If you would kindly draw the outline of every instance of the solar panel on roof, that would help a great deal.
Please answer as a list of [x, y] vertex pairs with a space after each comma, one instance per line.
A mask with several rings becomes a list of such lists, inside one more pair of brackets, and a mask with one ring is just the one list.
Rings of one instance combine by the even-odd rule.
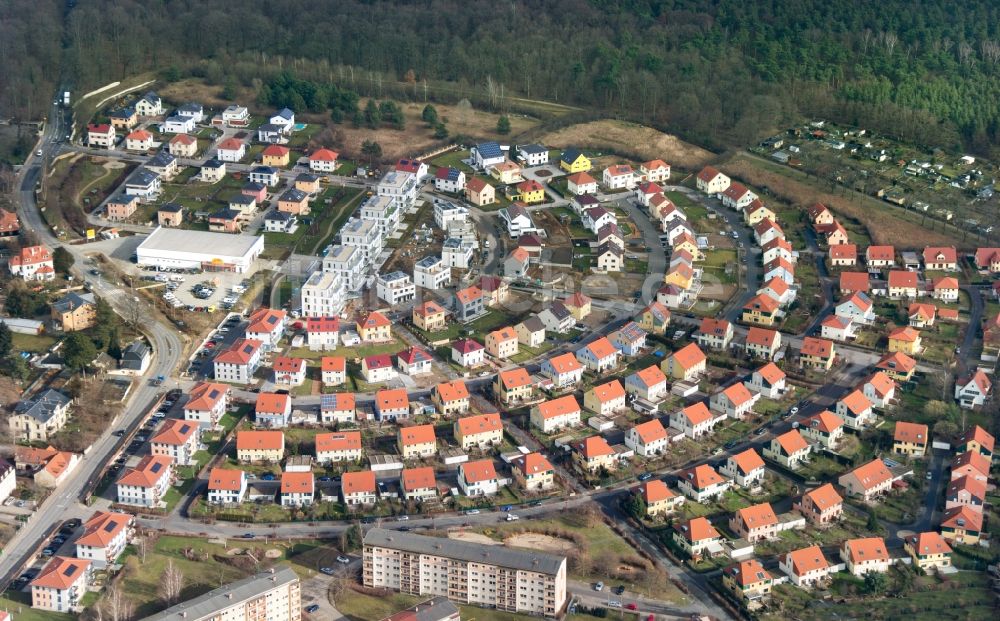
[[186, 434], [188, 433], [190, 429], [190, 425], [186, 424], [183, 424], [180, 429], [180, 433], [182, 434]]
[[151, 467], [151, 471], [154, 473], [158, 473], [160, 470], [162, 466], [162, 464], [158, 463], [154, 463]]
[[209, 394], [210, 398], [214, 398], [213, 399], [217, 398], [219, 391], [215, 389], [212, 389]]
[[112, 532], [116, 527], [116, 523], [112, 521], [110, 521], [105, 524], [104, 529], [105, 532]]
[[77, 566], [74, 564], [68, 564], [63, 570], [63, 575], [67, 577], [71, 577], [75, 572], [76, 574]]

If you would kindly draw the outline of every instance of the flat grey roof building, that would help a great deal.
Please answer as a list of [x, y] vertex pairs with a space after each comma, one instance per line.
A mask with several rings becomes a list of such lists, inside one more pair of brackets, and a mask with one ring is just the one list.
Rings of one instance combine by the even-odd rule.
[[[212, 619], [221, 611], [229, 609], [245, 601], [256, 598], [269, 591], [298, 582], [298, 577], [290, 567], [282, 567], [270, 572], [263, 572], [213, 590], [198, 597], [176, 605], [154, 615], [146, 617], [141, 621], [198, 621]], [[296, 608], [290, 616], [299, 619], [301, 613], [296, 602]], [[271, 615], [265, 617], [271, 619]]]
[[557, 575], [567, 558], [548, 554], [505, 547], [500, 545], [494, 546], [456, 540], [376, 528], [369, 531], [364, 538], [364, 545], [397, 550], [413, 553], [444, 557], [469, 562], [488, 564], [515, 570], [535, 572], [544, 574]]

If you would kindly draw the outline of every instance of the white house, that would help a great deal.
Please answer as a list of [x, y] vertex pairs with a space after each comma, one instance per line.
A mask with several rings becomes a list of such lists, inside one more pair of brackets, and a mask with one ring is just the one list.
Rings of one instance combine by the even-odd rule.
[[246, 494], [247, 488], [247, 476], [246, 472], [236, 469], [212, 468], [208, 478], [208, 502], [215, 504], [238, 504], [242, 502]]
[[760, 397], [759, 393], [751, 392], [745, 384], [737, 382], [710, 397], [711, 408], [729, 418], [739, 420], [745, 418], [752, 413], [752, 408]]
[[446, 167], [439, 167], [435, 173], [434, 178], [434, 185], [436, 190], [444, 192], [458, 193], [464, 190], [466, 182], [466, 176], [464, 172], [454, 168]]
[[238, 339], [227, 349], [217, 354], [213, 362], [215, 379], [224, 382], [239, 384], [246, 384], [250, 382], [255, 372], [260, 365], [263, 348], [263, 342], [253, 339]]
[[779, 398], [784, 392], [786, 388], [786, 375], [774, 362], [769, 362], [754, 372], [749, 380], [743, 383], [752, 391], [771, 399]]
[[634, 426], [626, 433], [624, 441], [626, 446], [634, 451], [639, 456], [650, 457], [662, 454], [666, 451], [669, 440], [666, 430], [657, 418]]
[[978, 369], [970, 376], [956, 380], [954, 393], [956, 399], [961, 407], [970, 409], [984, 404], [986, 399], [989, 395], [991, 388], [991, 382], [989, 378], [982, 369]]
[[505, 161], [506, 157], [498, 142], [487, 142], [475, 145], [470, 150], [470, 157], [474, 166], [484, 171]]
[[876, 319], [873, 303], [870, 297], [866, 294], [862, 292], [854, 292], [835, 306], [835, 315], [844, 318], [866, 325], [871, 323]]
[[696, 439], [712, 432], [717, 420], [711, 413], [704, 402], [699, 402], [674, 412], [670, 416], [670, 426], [684, 433], [684, 435], [692, 439]]
[[117, 481], [117, 503], [152, 508], [160, 505], [173, 480], [173, 458], [163, 455], [145, 455], [134, 468], [127, 469], [124, 475]]
[[469, 497], [484, 496], [492, 496], [499, 492], [501, 481], [497, 474], [494, 464], [491, 458], [477, 461], [459, 464], [458, 475], [458, 483], [462, 493]]
[[75, 542], [77, 558], [89, 560], [95, 568], [102, 569], [114, 564], [128, 543], [132, 532], [133, 518], [130, 514], [119, 512], [107, 512], [97, 511], [83, 525], [84, 531]]
[[630, 166], [625, 164], [611, 165], [603, 171], [602, 178], [603, 183], [608, 190], [629, 189], [634, 189], [636, 182], [636, 177], [634, 172]]

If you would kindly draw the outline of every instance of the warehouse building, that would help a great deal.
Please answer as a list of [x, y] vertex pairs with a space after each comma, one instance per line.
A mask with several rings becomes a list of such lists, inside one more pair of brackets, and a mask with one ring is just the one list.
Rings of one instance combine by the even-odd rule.
[[244, 273], [250, 271], [254, 261], [264, 250], [264, 236], [237, 235], [157, 227], [138, 247], [136, 252], [138, 265], [163, 268], [202, 269], [207, 271]]

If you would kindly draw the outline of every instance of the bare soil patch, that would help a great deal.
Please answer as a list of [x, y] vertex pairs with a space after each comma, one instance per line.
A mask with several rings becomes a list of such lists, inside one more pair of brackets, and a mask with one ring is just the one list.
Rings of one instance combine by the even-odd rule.
[[503, 544], [483, 534], [479, 533], [464, 531], [453, 531], [448, 533], [448, 538], [462, 541], [488, 545], [501, 545]]
[[932, 230], [893, 213], [895, 208], [881, 204], [877, 199], [865, 197], [861, 200], [853, 200], [818, 189], [806, 181], [793, 178], [793, 170], [786, 175], [769, 170], [751, 159], [741, 156], [737, 156], [719, 168], [727, 174], [759, 188], [765, 188], [780, 199], [804, 210], [816, 202], [824, 203], [834, 212], [855, 219], [865, 227], [873, 244], [899, 246], [905, 248], [920, 248], [926, 246], [960, 246], [962, 241], [946, 231]]
[[653, 128], [628, 122], [607, 119], [570, 126], [542, 136], [541, 143], [561, 148], [570, 146], [613, 151], [623, 156], [642, 161], [661, 159], [673, 165], [687, 169], [700, 168], [716, 156], [703, 148], [684, 142], [675, 136], [661, 132]]
[[547, 535], [535, 533], [521, 533], [507, 538], [503, 543], [508, 546], [538, 550], [546, 552], [564, 554], [569, 552], [575, 548], [576, 544], [571, 541]]

